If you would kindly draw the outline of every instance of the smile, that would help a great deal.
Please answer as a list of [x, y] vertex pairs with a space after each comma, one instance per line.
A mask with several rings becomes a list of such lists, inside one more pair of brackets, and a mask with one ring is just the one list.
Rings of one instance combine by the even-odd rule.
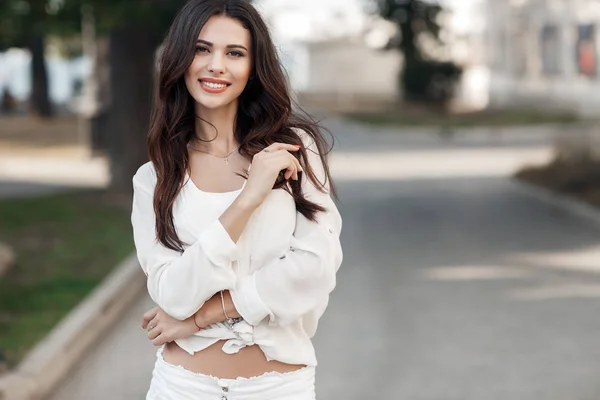
[[210, 93], [220, 93], [226, 90], [229, 85], [231, 84], [227, 83], [216, 82], [204, 80], [199, 80], [202, 88], [206, 91]]

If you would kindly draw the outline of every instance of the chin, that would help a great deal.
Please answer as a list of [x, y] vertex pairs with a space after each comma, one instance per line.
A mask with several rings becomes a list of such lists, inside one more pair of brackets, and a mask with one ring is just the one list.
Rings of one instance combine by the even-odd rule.
[[195, 100], [201, 107], [212, 110], [224, 107], [230, 104], [234, 100], [227, 98], [223, 98], [213, 97], [213, 98], [205, 96], [196, 96]]
[[201, 101], [197, 103], [202, 107], [206, 109], [214, 110], [217, 109], [227, 106], [229, 103], [218, 101], [220, 102], [212, 101]]

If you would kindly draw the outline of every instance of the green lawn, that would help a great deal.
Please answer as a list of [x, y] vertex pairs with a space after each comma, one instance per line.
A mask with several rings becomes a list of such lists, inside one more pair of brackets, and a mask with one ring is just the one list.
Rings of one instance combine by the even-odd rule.
[[120, 205], [101, 192], [64, 194], [38, 198], [10, 199], [0, 199], [0, 239], [16, 250], [17, 264], [0, 278], [0, 349], [5, 355], [10, 365], [15, 365], [32, 346], [38, 341], [87, 294], [123, 259], [134, 250], [128, 208]]
[[578, 122], [579, 118], [573, 114], [565, 112], [544, 113], [532, 110], [516, 110], [486, 111], [457, 114], [446, 114], [425, 109], [407, 106], [393, 111], [385, 111], [373, 113], [347, 113], [342, 116], [354, 121], [371, 125], [384, 126], [413, 127], [437, 127], [452, 128], [486, 126], [510, 126], [555, 123], [569, 123]]

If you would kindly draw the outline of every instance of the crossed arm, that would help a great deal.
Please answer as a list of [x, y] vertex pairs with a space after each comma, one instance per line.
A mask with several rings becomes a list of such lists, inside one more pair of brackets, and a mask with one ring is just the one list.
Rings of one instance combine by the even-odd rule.
[[[219, 292], [205, 302], [201, 309], [197, 311], [194, 315], [182, 321], [172, 317], [159, 307], [155, 307], [145, 313], [142, 318], [142, 328], [148, 331], [148, 338], [154, 346], [160, 346], [164, 344], [181, 338], [185, 338], [191, 336], [205, 327], [212, 324], [225, 321], [225, 313], [231, 318], [236, 318], [240, 317], [232, 301], [229, 291], [224, 291], [223, 303]], [[225, 305], [225, 312], [223, 310], [223, 304]]]

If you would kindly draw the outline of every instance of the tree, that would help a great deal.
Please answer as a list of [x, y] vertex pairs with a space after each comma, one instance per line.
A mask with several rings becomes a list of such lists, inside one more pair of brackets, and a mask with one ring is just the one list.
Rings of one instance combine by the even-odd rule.
[[440, 37], [441, 27], [438, 22], [438, 18], [444, 10], [436, 0], [378, 0], [378, 11], [380, 16], [396, 24], [398, 28], [398, 34], [390, 40], [386, 48], [399, 50], [402, 54], [404, 59], [404, 68], [400, 73], [399, 82], [406, 98], [410, 100], [439, 101], [444, 102], [452, 96], [452, 86], [460, 76], [461, 70], [458, 66], [451, 62], [446, 62], [437, 60], [427, 53], [419, 44], [419, 40], [423, 35], [428, 35], [441, 43]]
[[132, 191], [131, 179], [138, 167], [147, 160], [146, 141], [149, 123], [155, 64], [154, 59], [155, 52], [165, 32], [179, 7], [184, 4], [184, 0], [65, 0], [65, 9], [84, 6], [92, 7], [99, 35], [108, 34], [110, 52], [109, 61], [110, 73], [109, 92], [110, 101], [105, 138], [106, 149], [110, 162], [111, 181], [109, 189], [113, 192], [128, 194]]
[[80, 33], [83, 9], [93, 12], [98, 36], [108, 36], [110, 52], [110, 106], [107, 127], [105, 131], [107, 151], [111, 162], [111, 190], [118, 192], [131, 192], [131, 178], [135, 171], [146, 159], [146, 142], [153, 85], [154, 53], [170, 22], [185, 0], [0, 0], [0, 48], [8, 46], [26, 46], [31, 50], [33, 83], [32, 104], [33, 111], [42, 116], [49, 116], [52, 112], [48, 95], [48, 83], [44, 55], [44, 39], [47, 34], [67, 35], [76, 32]]
[[32, 88], [30, 103], [32, 111], [40, 117], [50, 117], [54, 112], [49, 98], [47, 69], [44, 55], [46, 34], [56, 22], [49, 12], [53, 9], [47, 0], [3, 0], [0, 4], [0, 48], [11, 46], [25, 47], [29, 49], [32, 57], [31, 66]]

